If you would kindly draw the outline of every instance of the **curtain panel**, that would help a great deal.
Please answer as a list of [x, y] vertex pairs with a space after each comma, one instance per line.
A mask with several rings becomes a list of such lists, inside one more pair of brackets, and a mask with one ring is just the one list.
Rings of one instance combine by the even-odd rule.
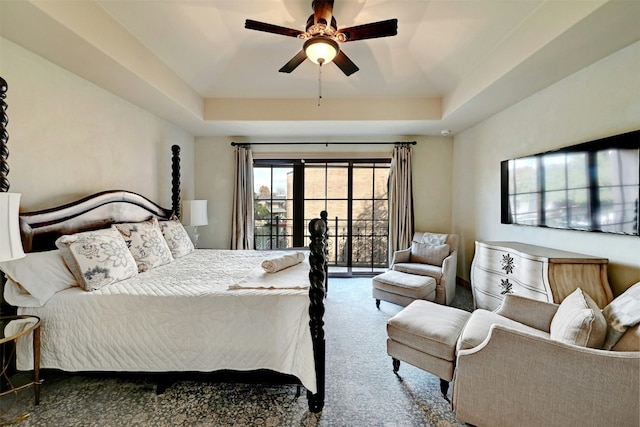
[[231, 249], [240, 250], [254, 249], [254, 220], [253, 159], [251, 148], [247, 147], [237, 146], [235, 150], [236, 174], [234, 183], [232, 233]]
[[389, 195], [389, 263], [391, 263], [394, 251], [404, 249], [410, 247], [414, 231], [414, 216], [412, 182], [412, 154], [411, 147], [404, 145], [399, 145], [394, 148], [390, 169], [388, 185]]

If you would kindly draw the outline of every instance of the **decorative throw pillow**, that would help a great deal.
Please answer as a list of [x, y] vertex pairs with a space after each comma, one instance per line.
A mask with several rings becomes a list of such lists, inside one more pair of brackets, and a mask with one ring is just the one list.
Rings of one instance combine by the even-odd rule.
[[147, 271], [158, 266], [172, 262], [174, 259], [160, 229], [157, 218], [153, 217], [151, 220], [134, 223], [122, 223], [113, 225], [123, 236], [131, 253], [136, 261], [139, 272]]
[[183, 225], [177, 220], [169, 220], [167, 221], [159, 221], [161, 230], [173, 257], [178, 258], [194, 251], [194, 246]]
[[410, 260], [410, 262], [442, 266], [443, 260], [449, 255], [450, 248], [448, 244], [432, 245], [416, 242], [412, 242]]
[[57, 239], [55, 244], [60, 249], [65, 262], [82, 288], [89, 291], [95, 290], [112, 283], [135, 276], [138, 272], [135, 260], [131, 254], [121, 234], [114, 228], [86, 232], [63, 236]]
[[448, 235], [444, 234], [425, 232], [424, 234], [423, 232], [422, 243], [424, 243], [430, 245], [442, 245], [446, 243]]
[[614, 345], [611, 350], [616, 351], [631, 351], [640, 352], [640, 324], [628, 328], [627, 330]]
[[607, 327], [605, 319], [600, 309], [587, 293], [578, 288], [564, 299], [561, 303], [551, 322], [550, 329], [550, 339], [584, 347], [597, 348], [601, 348], [604, 342]]
[[78, 285], [77, 281], [65, 263], [59, 250], [52, 250], [52, 251], [28, 253], [22, 258], [10, 261], [0, 262], [0, 268], [8, 278], [20, 286], [35, 298], [36, 298], [42, 307], [56, 292]]
[[627, 330], [627, 329], [640, 323], [640, 281], [630, 287], [605, 307], [602, 312], [607, 322], [607, 332], [605, 342], [603, 348], [607, 350], [612, 349]]

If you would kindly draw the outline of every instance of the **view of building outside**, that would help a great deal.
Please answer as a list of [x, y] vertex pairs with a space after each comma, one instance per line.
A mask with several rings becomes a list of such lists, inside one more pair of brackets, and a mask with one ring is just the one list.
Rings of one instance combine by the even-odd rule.
[[[329, 242], [329, 263], [335, 272], [350, 268], [354, 271], [372, 271], [386, 268], [388, 261], [388, 203], [387, 184], [389, 169], [389, 163], [306, 163], [304, 167], [304, 223], [305, 245], [309, 244], [307, 226], [309, 221], [319, 216], [322, 210], [328, 211]], [[292, 221], [294, 204], [293, 193], [294, 174], [291, 167], [254, 167], [256, 224], [255, 229], [257, 249], [274, 249], [292, 246], [294, 229]], [[286, 176], [286, 190], [282, 192], [282, 182]], [[276, 188], [272, 193], [269, 188]]]
[[292, 201], [293, 193], [288, 186], [288, 176], [292, 175], [292, 166], [283, 167], [266, 167], [262, 168], [254, 167], [254, 238], [256, 249], [261, 250], [266, 250], [292, 247], [292, 221], [287, 221], [292, 219]]

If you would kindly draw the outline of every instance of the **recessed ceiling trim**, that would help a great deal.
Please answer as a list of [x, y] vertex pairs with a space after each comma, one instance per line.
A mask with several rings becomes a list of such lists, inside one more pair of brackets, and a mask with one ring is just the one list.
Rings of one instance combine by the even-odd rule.
[[317, 106], [317, 99], [273, 99], [228, 98], [224, 99], [206, 99], [204, 116], [205, 120], [237, 120], [260, 121], [312, 121], [327, 120], [350, 121], [400, 120], [440, 120], [442, 115], [441, 110], [441, 99], [434, 98], [323, 98], [321, 106]]

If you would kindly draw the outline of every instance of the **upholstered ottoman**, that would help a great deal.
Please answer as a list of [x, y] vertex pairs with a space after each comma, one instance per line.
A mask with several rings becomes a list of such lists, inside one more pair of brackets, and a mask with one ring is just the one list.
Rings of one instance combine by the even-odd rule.
[[411, 274], [393, 270], [389, 270], [372, 278], [372, 295], [376, 300], [376, 307], [380, 307], [380, 299], [403, 306], [406, 306], [415, 300], [421, 300], [434, 301], [436, 293], [436, 282], [434, 278], [426, 276]]
[[454, 373], [457, 341], [471, 313], [463, 310], [426, 301], [417, 300], [411, 303], [387, 322], [387, 352], [392, 357], [394, 372], [398, 372], [401, 360], [440, 377], [441, 391], [446, 398], [449, 385]]

